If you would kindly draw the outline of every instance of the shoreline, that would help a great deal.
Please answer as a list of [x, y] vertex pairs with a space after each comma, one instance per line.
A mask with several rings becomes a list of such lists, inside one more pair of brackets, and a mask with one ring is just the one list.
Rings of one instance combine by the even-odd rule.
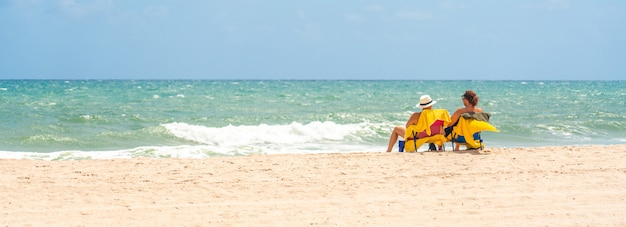
[[483, 152], [472, 151], [408, 153], [387, 152], [258, 155], [191, 159], [160, 158], [109, 159], [52, 161], [21, 159], [0, 159], [0, 191], [0, 225], [91, 225], [161, 226], [182, 225], [413, 225], [456, 225], [460, 222], [470, 222], [476, 225], [626, 225], [626, 217], [622, 214], [626, 207], [626, 144], [603, 146], [561, 146], [518, 148], [491, 148]]
[[[328, 154], [376, 153], [384, 151], [386, 147], [381, 146], [377, 149], [364, 149], [346, 150], [330, 152], [327, 150], [320, 150], [304, 152], [271, 153], [239, 153], [235, 154], [229, 153], [215, 153], [211, 155], [204, 153], [202, 146], [178, 145], [180, 146], [166, 146], [162, 147], [154, 146], [143, 146], [132, 148], [116, 150], [97, 150], [91, 151], [71, 150], [44, 152], [2, 151], [0, 151], [0, 160], [6, 159], [11, 160], [31, 160], [54, 161], [102, 160], [147, 158], [152, 159], [194, 159], [217, 158], [242, 157], [260, 155], [274, 156], [275, 155], [305, 155]], [[543, 145], [513, 146], [492, 146], [490, 143], [486, 150], [504, 150], [527, 149], [555, 147], [585, 147], [608, 146], [615, 146], [626, 145], [625, 143], [595, 144]], [[428, 149], [428, 145], [424, 145], [418, 149], [418, 153], [424, 152]], [[446, 152], [452, 151], [452, 148], [448, 142], [446, 145]], [[397, 142], [391, 152], [398, 152]]]

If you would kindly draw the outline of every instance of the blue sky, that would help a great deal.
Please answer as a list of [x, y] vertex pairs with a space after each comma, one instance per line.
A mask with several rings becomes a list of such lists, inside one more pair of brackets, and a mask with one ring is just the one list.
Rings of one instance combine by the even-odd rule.
[[464, 79], [511, 80], [623, 80], [626, 76], [626, 0], [500, 0], [486, 1], [418, 0], [384, 1], [291, 0], [285, 1], [232, 0], [224, 1], [199, 0], [0, 0], [0, 79], [318, 79]]

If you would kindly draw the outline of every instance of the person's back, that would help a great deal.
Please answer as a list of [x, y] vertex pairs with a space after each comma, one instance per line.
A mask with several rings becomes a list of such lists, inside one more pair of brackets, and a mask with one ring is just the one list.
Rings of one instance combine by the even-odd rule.
[[447, 110], [443, 109], [432, 109], [432, 107], [428, 107], [423, 109], [416, 124], [410, 125], [406, 128], [405, 135], [405, 150], [408, 152], [415, 152], [423, 143], [429, 143], [429, 150], [443, 150], [443, 143], [445, 143], [446, 139], [443, 135], [443, 126], [450, 124], [450, 118]]
[[[430, 128], [439, 120], [440, 125], [438, 126], [443, 127], [450, 123], [450, 118], [447, 110], [443, 109], [434, 109], [430, 108], [425, 108], [421, 113], [419, 119], [416, 124], [411, 125], [407, 126], [407, 130], [410, 126], [414, 130], [425, 136], [430, 136], [434, 134], [440, 134], [441, 130], [432, 133]], [[404, 137], [409, 137], [408, 134]]]
[[[391, 152], [392, 149], [396, 142], [398, 137], [405, 138], [406, 130], [409, 127], [413, 125], [417, 125], [419, 120], [421, 116], [421, 112], [414, 112], [405, 125], [407, 127], [398, 126], [394, 127], [390, 136], [388, 147], [386, 152]], [[432, 99], [429, 95], [422, 95], [420, 98], [420, 102], [415, 106], [423, 110], [432, 110], [432, 106], [437, 103], [437, 102]], [[403, 147], [402, 145], [400, 150], [402, 153]], [[446, 113], [447, 115], [447, 110]]]
[[[462, 97], [464, 107], [457, 109], [453, 115], [451, 119], [451, 125], [445, 129], [445, 135], [448, 139], [452, 139], [448, 137], [452, 132], [457, 125], [462, 115], [469, 113], [483, 113], [483, 110], [481, 108], [477, 107], [479, 99], [475, 92], [471, 90], [467, 90]], [[459, 150], [460, 143], [456, 143], [456, 147], [454, 147], [454, 150]], [[474, 140], [470, 140], [471, 143]]]

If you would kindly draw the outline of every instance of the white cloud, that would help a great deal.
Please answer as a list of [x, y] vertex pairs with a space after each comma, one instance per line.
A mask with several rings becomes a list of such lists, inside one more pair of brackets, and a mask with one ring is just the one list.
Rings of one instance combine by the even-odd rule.
[[449, 1], [446, 1], [441, 4], [441, 6], [442, 8], [448, 10], [459, 10], [468, 9], [472, 8], [470, 4], [465, 3], [461, 3]]
[[381, 12], [385, 11], [385, 8], [382, 6], [374, 4], [370, 4], [372, 5], [367, 5], [365, 8], [366, 11], [375, 12]]
[[546, 4], [548, 9], [557, 10], [566, 10], [570, 8], [570, 2], [567, 0], [548, 0]]
[[40, 3], [40, 0], [13, 0], [9, 3], [8, 1], [6, 2], [7, 4], [22, 8], [25, 8], [30, 7], [34, 5], [36, 5]]
[[230, 32], [236, 32], [239, 28], [235, 25], [229, 24], [225, 24], [227, 25], [223, 25], [222, 28], [227, 31]]
[[82, 1], [78, 2], [75, 0], [59, 0], [57, 3], [60, 10], [65, 13], [71, 15], [80, 17], [92, 14], [104, 12], [113, 9], [114, 7], [112, 0], [100, 0]]
[[551, 10], [566, 10], [570, 9], [571, 5], [569, 0], [543, 0], [545, 1], [529, 3], [527, 2], [523, 4], [521, 4], [521, 7], [525, 9], [530, 9]]
[[305, 19], [306, 18], [305, 13], [301, 10], [296, 10], [295, 13], [297, 17], [301, 19]]
[[264, 26], [259, 26], [255, 28], [255, 31], [262, 32], [271, 32], [275, 30], [274, 27], [266, 25], [262, 25]]
[[165, 17], [170, 15], [169, 8], [168, 8], [164, 6], [151, 6], [145, 9], [144, 10], [144, 14], [149, 15], [147, 16], [161, 17]]
[[395, 14], [395, 17], [402, 19], [411, 20], [426, 20], [431, 19], [433, 18], [433, 14], [429, 12], [415, 11], [400, 11]]
[[363, 19], [363, 17], [361, 15], [352, 13], [346, 13], [348, 14], [344, 14], [344, 16], [343, 16], [346, 21], [357, 22], [362, 21]]
[[301, 27], [293, 28], [292, 31], [305, 40], [312, 41], [317, 41], [323, 39], [323, 36], [321, 28], [317, 24], [311, 23]]

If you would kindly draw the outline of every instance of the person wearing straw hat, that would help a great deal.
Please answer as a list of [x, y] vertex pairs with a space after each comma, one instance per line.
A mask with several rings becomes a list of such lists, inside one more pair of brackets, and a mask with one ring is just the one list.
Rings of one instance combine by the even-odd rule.
[[[391, 152], [396, 142], [398, 137], [404, 138], [406, 132], [406, 128], [411, 125], [416, 125], [420, 117], [420, 112], [414, 112], [406, 123], [405, 127], [401, 126], [396, 126], [392, 131], [389, 142], [388, 148], [386, 152]], [[432, 99], [429, 95], [422, 95], [420, 98], [420, 102], [415, 106], [423, 110], [428, 109], [432, 109], [433, 105], [437, 103], [436, 101]], [[403, 147], [402, 143], [399, 147]], [[402, 148], [399, 150], [401, 151], [404, 149]]]

